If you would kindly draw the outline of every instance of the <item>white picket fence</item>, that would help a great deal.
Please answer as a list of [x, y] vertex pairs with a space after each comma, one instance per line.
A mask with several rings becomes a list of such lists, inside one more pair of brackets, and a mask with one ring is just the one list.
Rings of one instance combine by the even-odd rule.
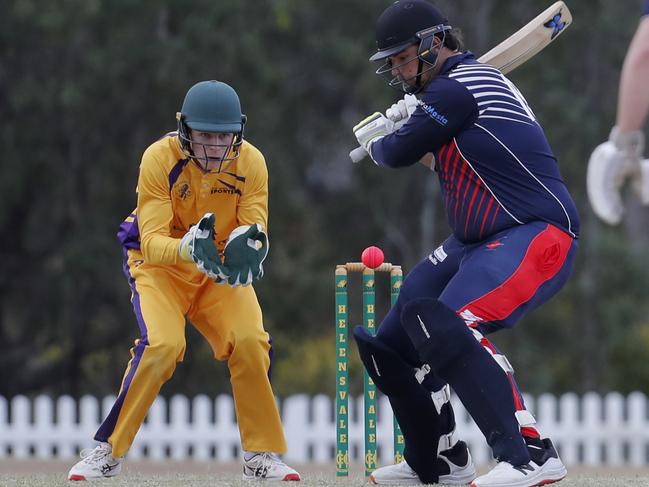
[[[535, 413], [542, 433], [552, 438], [566, 464], [596, 466], [645, 466], [649, 464], [649, 403], [646, 395], [636, 392], [626, 397], [616, 392], [602, 396], [591, 392], [580, 397], [571, 393], [557, 397], [547, 394], [537, 398], [525, 397], [528, 408]], [[168, 402], [161, 398], [156, 400], [128, 455], [129, 459], [182, 459], [234, 461], [240, 453], [239, 431], [235, 419], [233, 402], [230, 396], [223, 395], [213, 399], [206, 396], [197, 396], [192, 399], [182, 396], [173, 396]], [[8, 401], [0, 396], [0, 458], [35, 459], [71, 458], [77, 456], [79, 449], [93, 445], [92, 436], [112, 405], [115, 397], [99, 399], [87, 395], [78, 401], [66, 396], [55, 399], [42, 395], [32, 400], [19, 395]], [[334, 405], [329, 397], [296, 395], [284, 399], [280, 404], [289, 449], [284, 459], [297, 464], [311, 462], [333, 464], [335, 449]], [[453, 398], [459, 434], [468, 443], [476, 464], [490, 462], [491, 455], [482, 435], [459, 402]], [[385, 397], [380, 397], [377, 429], [380, 463], [389, 463], [392, 456], [392, 418], [390, 406]], [[350, 401], [349, 435], [351, 461], [361, 462], [364, 437], [362, 399]]]

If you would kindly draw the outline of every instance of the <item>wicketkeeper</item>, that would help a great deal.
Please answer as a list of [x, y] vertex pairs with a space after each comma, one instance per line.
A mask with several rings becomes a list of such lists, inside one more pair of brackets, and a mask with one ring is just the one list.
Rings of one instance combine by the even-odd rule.
[[122, 461], [163, 383], [170, 378], [185, 352], [185, 327], [187, 318], [211, 344], [215, 359], [228, 362], [243, 451], [243, 478], [259, 480], [300, 480], [299, 474], [281, 461], [278, 455], [286, 451], [286, 443], [269, 376], [272, 350], [270, 337], [263, 327], [261, 310], [251, 283], [263, 276], [262, 264], [268, 252], [267, 222], [268, 176], [264, 158], [259, 150], [243, 139], [246, 117], [242, 113], [238, 95], [232, 87], [220, 81], [203, 81], [191, 87], [177, 116], [177, 132], [168, 133], [149, 147], [142, 157], [137, 189], [137, 208], [121, 225], [118, 235], [124, 251], [124, 270], [132, 292], [132, 302], [141, 335], [135, 342], [116, 402], [94, 437], [100, 445], [82, 453], [82, 460], [72, 467], [68, 476], [70, 480], [100, 479], [116, 475], [121, 471]]
[[[497, 68], [479, 63], [471, 52], [463, 51], [460, 39], [441, 12], [424, 0], [401, 0], [388, 7], [378, 19], [376, 33], [378, 51], [369, 59], [383, 63], [376, 73], [386, 77], [389, 85], [405, 92], [405, 98], [388, 109], [386, 115], [377, 112], [354, 127], [355, 136], [377, 166], [400, 169], [422, 161], [437, 173], [452, 234], [408, 274], [397, 302], [380, 325], [375, 338], [359, 327], [354, 331], [361, 358], [377, 387], [387, 395], [405, 436], [404, 462], [375, 470], [370, 479], [377, 484], [412, 484], [421, 483], [470, 484], [476, 487], [531, 487], [561, 480], [567, 472], [550, 440], [540, 435], [517, 387], [510, 362], [486, 337], [493, 332], [513, 327], [519, 319], [554, 296], [568, 279], [576, 255], [579, 220], [576, 207], [559, 172], [559, 167], [542, 129], [523, 95]], [[454, 390], [483, 433], [499, 464], [478, 479], [466, 444], [456, 436], [454, 415], [449, 400], [449, 386]]]

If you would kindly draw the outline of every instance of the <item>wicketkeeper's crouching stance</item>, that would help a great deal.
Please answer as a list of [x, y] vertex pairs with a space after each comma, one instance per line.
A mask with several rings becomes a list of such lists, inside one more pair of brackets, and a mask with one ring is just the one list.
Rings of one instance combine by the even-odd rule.
[[120, 474], [123, 459], [163, 383], [169, 379], [184, 354], [186, 316], [210, 343], [216, 359], [228, 362], [243, 450], [243, 479], [300, 480], [299, 474], [281, 461], [278, 455], [286, 451], [285, 438], [270, 381], [271, 340], [262, 323], [262, 313], [251, 283], [263, 276], [262, 264], [268, 251], [267, 224], [268, 175], [263, 155], [243, 138], [245, 120], [237, 94], [229, 85], [216, 81], [204, 81], [193, 86], [186, 95], [178, 120], [178, 131], [167, 134], [148, 148], [142, 158], [138, 183], [137, 209], [122, 224], [118, 235], [124, 250], [124, 270], [132, 291], [132, 302], [140, 331], [115, 404], [94, 437], [100, 445], [82, 452], [82, 460], [72, 467], [68, 476], [70, 480], [100, 479]]
[[[452, 234], [406, 276], [397, 302], [380, 325], [375, 338], [359, 327], [354, 332], [362, 362], [379, 389], [387, 395], [405, 438], [404, 462], [376, 469], [370, 478], [376, 484], [415, 484], [419, 483], [470, 484], [475, 487], [533, 487], [561, 480], [567, 473], [551, 441], [540, 435], [516, 385], [510, 363], [485, 336], [516, 324], [519, 319], [555, 295], [569, 277], [576, 252], [579, 220], [576, 208], [561, 176], [556, 161], [538, 121], [520, 92], [497, 68], [477, 62], [471, 52], [462, 52], [460, 41], [442, 14], [425, 0], [402, 0], [385, 9], [377, 24], [378, 51], [371, 59], [386, 63], [376, 72], [387, 76], [392, 86], [403, 88], [407, 95], [384, 114], [376, 113], [353, 128], [358, 141], [378, 166], [398, 168], [432, 160], [439, 180]], [[457, 437], [453, 410], [449, 401], [450, 385], [481, 430], [499, 463], [488, 473], [478, 478], [466, 444]]]

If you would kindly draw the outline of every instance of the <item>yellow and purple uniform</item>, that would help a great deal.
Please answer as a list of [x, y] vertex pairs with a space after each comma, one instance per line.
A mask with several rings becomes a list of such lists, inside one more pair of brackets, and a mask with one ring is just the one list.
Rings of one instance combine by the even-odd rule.
[[124, 250], [124, 269], [132, 291], [132, 301], [141, 336], [135, 342], [115, 405], [95, 435], [96, 440], [111, 443], [114, 457], [122, 457], [129, 448], [162, 384], [172, 376], [176, 363], [182, 361], [185, 349], [186, 316], [211, 345], [216, 359], [228, 361], [243, 450], [285, 453], [286, 443], [269, 378], [271, 350], [271, 339], [263, 327], [261, 310], [252, 286], [233, 288], [227, 285], [218, 285], [198, 270], [195, 264], [181, 260], [178, 250], [181, 238], [207, 211], [216, 214], [216, 245], [221, 253], [232, 230], [239, 226], [257, 223], [267, 230], [268, 175], [263, 154], [244, 140], [239, 156], [220, 173], [204, 173], [180, 149], [177, 133], [173, 132], [154, 143], [144, 152], [139, 173], [137, 208], [121, 225], [118, 235]]

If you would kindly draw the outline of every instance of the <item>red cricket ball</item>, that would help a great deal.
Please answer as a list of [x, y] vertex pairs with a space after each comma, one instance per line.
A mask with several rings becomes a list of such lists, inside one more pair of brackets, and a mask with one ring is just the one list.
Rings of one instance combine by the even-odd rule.
[[383, 251], [379, 248], [375, 246], [370, 246], [365, 249], [362, 253], [361, 258], [362, 262], [365, 266], [369, 268], [374, 269], [380, 266], [384, 261], [384, 255]]

